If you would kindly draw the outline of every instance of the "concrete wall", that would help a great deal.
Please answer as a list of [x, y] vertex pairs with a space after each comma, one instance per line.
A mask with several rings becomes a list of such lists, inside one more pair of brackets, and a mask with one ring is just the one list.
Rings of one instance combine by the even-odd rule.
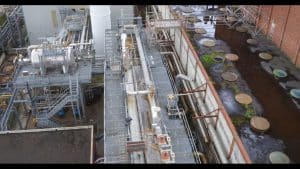
[[59, 8], [55, 5], [24, 5], [23, 8], [24, 17], [26, 28], [28, 32], [28, 34], [29, 40], [31, 45], [35, 45], [40, 44], [40, 42], [39, 38], [43, 37], [52, 36], [56, 33], [58, 33], [58, 27], [53, 26], [52, 20], [51, 11], [55, 11]]
[[262, 15], [258, 21], [258, 25], [263, 29], [264, 33], [271, 37], [274, 43], [285, 52], [293, 63], [300, 67], [300, 55], [299, 51], [300, 45], [300, 5], [261, 5], [260, 7], [262, 11]]
[[91, 21], [93, 37], [94, 44], [95, 50], [97, 55], [104, 55], [104, 41], [105, 29], [110, 29], [111, 27], [111, 22], [110, 17], [111, 13], [110, 6], [106, 5], [91, 5], [90, 8]]
[[[217, 149], [219, 156], [224, 163], [249, 163], [250, 159], [237, 133], [235, 128], [232, 123], [215, 89], [212, 84], [204, 67], [200, 61], [198, 56], [194, 48], [191, 43], [187, 34], [183, 28], [179, 28], [175, 29], [171, 29], [170, 32], [172, 39], [174, 42], [175, 49], [180, 58], [180, 61], [183, 66], [186, 75], [192, 80], [191, 85], [193, 89], [207, 83], [208, 86], [206, 90], [205, 105], [201, 98], [205, 97], [203, 93], [194, 93], [200, 106], [201, 111], [203, 115], [207, 115], [213, 111], [216, 112], [209, 115], [218, 114], [218, 120], [215, 118], [205, 118], [204, 121], [206, 122], [211, 139], [215, 147], [219, 147]], [[162, 15], [163, 19], [175, 19], [174, 15], [172, 15], [170, 11], [168, 6], [163, 5], [159, 5], [158, 8]], [[232, 153], [230, 158], [228, 160], [227, 156], [230, 152], [231, 147], [232, 149]], [[216, 128], [213, 127], [216, 123]], [[172, 38], [172, 33], [174, 35]]]
[[92, 6], [86, 5], [65, 5], [61, 6], [57, 5], [23, 5], [24, 16], [30, 42], [31, 45], [36, 44], [40, 44], [41, 40], [38, 38], [44, 37], [55, 36], [58, 32], [62, 26], [60, 22], [60, 17], [57, 13], [57, 19], [58, 23], [56, 25], [53, 19], [53, 11], [58, 11], [59, 7], [80, 8], [90, 8], [91, 16], [91, 20], [93, 36], [95, 45], [96, 53], [100, 55], [104, 54], [104, 35], [105, 29], [111, 29], [111, 23], [116, 22], [116, 19], [121, 16], [121, 10], [124, 10], [125, 15], [134, 15], [134, 5], [90, 5]]
[[[29, 40], [31, 45], [35, 45], [40, 44], [41, 40], [39, 40], [39, 38], [44, 37], [55, 36], [61, 28], [62, 27], [62, 23], [60, 21], [60, 17], [57, 11], [59, 7], [80, 8], [85, 8], [89, 6], [85, 5], [65, 5], [67, 6], [61, 5], [24, 5], [22, 6], [23, 10], [25, 23], [28, 34]], [[56, 19], [55, 17], [56, 14]]]

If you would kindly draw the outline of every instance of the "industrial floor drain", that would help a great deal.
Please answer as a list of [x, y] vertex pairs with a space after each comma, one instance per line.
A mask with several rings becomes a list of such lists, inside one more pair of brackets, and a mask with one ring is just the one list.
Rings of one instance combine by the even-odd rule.
[[235, 97], [235, 99], [238, 103], [242, 104], [247, 105], [252, 103], [252, 99], [250, 95], [249, 97], [249, 95], [244, 93], [239, 93], [241, 94], [237, 94]]
[[287, 73], [283, 70], [279, 69], [275, 69], [274, 68], [273, 73], [275, 76], [275, 77], [279, 78], [283, 78], [287, 77]]
[[290, 94], [295, 98], [300, 99], [300, 89], [291, 89]]
[[232, 61], [237, 61], [239, 59], [238, 55], [230, 53], [228, 54], [226, 54], [225, 57], [227, 60]]
[[270, 128], [270, 124], [268, 120], [265, 118], [257, 116], [255, 116], [251, 118], [250, 122], [251, 128], [257, 132], [265, 132]]
[[272, 59], [272, 55], [268, 53], [264, 52], [260, 53], [259, 52], [259, 57], [262, 59], [267, 60], [271, 60]]
[[246, 42], [251, 45], [257, 45], [259, 43], [254, 39], [247, 39], [247, 41]]
[[230, 71], [226, 72], [225, 72], [221, 74], [221, 77], [225, 80], [231, 82], [233, 82], [237, 80], [238, 78], [237, 74], [233, 72], [228, 72]]
[[285, 153], [279, 151], [275, 151], [271, 153], [270, 152], [269, 158], [271, 163], [276, 164], [286, 164], [290, 163], [290, 159], [289, 158]]
[[203, 39], [200, 43], [205, 46], [208, 47], [212, 47], [216, 45], [214, 44], [216, 44], [214, 40], [210, 39]]
[[220, 56], [215, 56], [214, 58], [215, 62], [220, 63], [224, 62], [225, 58], [224, 60], [224, 57]]

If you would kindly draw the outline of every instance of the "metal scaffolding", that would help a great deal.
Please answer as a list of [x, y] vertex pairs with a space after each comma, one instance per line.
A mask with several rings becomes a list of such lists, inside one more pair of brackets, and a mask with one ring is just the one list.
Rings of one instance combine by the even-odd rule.
[[[19, 115], [30, 114], [35, 125], [40, 128], [67, 126], [86, 123], [84, 99], [83, 84], [91, 83], [92, 72], [97, 73], [101, 72], [103, 68], [101, 64], [95, 64], [95, 62], [102, 61], [100, 56], [96, 58], [92, 43], [89, 39], [90, 35], [89, 31], [90, 23], [88, 19], [88, 12], [80, 11], [79, 16], [82, 16], [79, 25], [80, 29], [70, 29], [67, 37], [59, 37], [56, 39], [66, 39], [61, 41], [52, 42], [46, 42], [40, 45], [34, 45], [22, 49], [26, 55], [17, 58], [16, 66], [12, 81], [9, 85], [11, 89], [11, 97], [7, 108], [1, 120], [1, 130], [11, 130], [10, 119], [16, 118], [19, 122]], [[73, 115], [73, 122], [66, 122], [54, 116], [66, 108], [71, 111]], [[65, 26], [69, 27], [74, 24], [78, 26], [77, 20], [73, 22], [67, 15], [65, 21]], [[74, 36], [78, 35], [78, 41], [74, 38], [69, 38], [69, 35]], [[22, 130], [23, 126], [19, 123], [19, 126]], [[67, 45], [64, 40], [68, 41]], [[15, 114], [14, 118], [11, 114]]]
[[[253, 37], [251, 38], [256, 38], [262, 35], [262, 30], [267, 26], [267, 22], [262, 25], [258, 26], [259, 22], [258, 24], [259, 19], [264, 19], [269, 20], [269, 16], [263, 14], [261, 6], [255, 5], [238, 5], [232, 6], [227, 5], [226, 7], [225, 5], [225, 15], [224, 20], [225, 24], [231, 28], [235, 27], [237, 25], [241, 25], [247, 28], [248, 28], [248, 33]], [[229, 18], [234, 18], [230, 20]]]
[[20, 47], [24, 46], [25, 42], [26, 35], [26, 31], [24, 28], [24, 17], [22, 9], [22, 7], [18, 5], [16, 6], [9, 6], [5, 11], [5, 13], [6, 19], [2, 25], [0, 25], [0, 49], [5, 50], [11, 42], [12, 46], [9, 47]]

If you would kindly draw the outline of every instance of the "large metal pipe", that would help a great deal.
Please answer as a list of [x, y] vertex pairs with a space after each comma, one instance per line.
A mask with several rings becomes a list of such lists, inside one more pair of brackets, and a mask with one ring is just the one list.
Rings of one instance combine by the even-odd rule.
[[138, 91], [134, 91], [126, 90], [126, 92], [128, 95], [132, 95], [143, 94], [148, 94], [151, 92], [148, 90]]
[[121, 44], [122, 52], [123, 60], [126, 56], [126, 42], [127, 34], [126, 33], [122, 33], [121, 36]]
[[[127, 105], [128, 113], [132, 120], [131, 119], [130, 126], [130, 131], [131, 141], [141, 141], [142, 136], [141, 135], [141, 130], [140, 121], [138, 113], [139, 113], [137, 109], [136, 98], [134, 95], [128, 95], [127, 98]], [[144, 163], [144, 159], [142, 150], [137, 152], [133, 152], [132, 155], [132, 159], [134, 163]], [[134, 73], [131, 68], [130, 70], [126, 71], [125, 76], [127, 81], [133, 84], [134, 82], [133, 77], [133, 73]], [[133, 85], [129, 85], [128, 88], [128, 90], [132, 91], [134, 90], [134, 86]]]
[[141, 64], [142, 68], [145, 81], [145, 82], [148, 88], [149, 87], [152, 85], [152, 82], [151, 82], [147, 66], [145, 57], [142, 44], [141, 42], [140, 35], [137, 29], [135, 29], [135, 33], [138, 49], [140, 57]]
[[[202, 135], [205, 142], [208, 143], [209, 141], [209, 140], [207, 136], [204, 128], [205, 128], [202, 123], [200, 119], [196, 119], [196, 122], [197, 126], [200, 130], [201, 135]], [[178, 62], [179, 62], [174, 54], [175, 53], [172, 53], [172, 57], [175, 63], [177, 70], [180, 73], [178, 74], [182, 74], [183, 72], [180, 68], [180, 66]], [[196, 107], [194, 104], [193, 99], [192, 101], [192, 97], [191, 95], [187, 95], [188, 99], [191, 104], [192, 109], [194, 113], [194, 115], [198, 115], [195, 113], [197, 112]], [[187, 85], [188, 84], [184, 81], [182, 82], [185, 88], [188, 88]], [[174, 49], [172, 48], [172, 50], [176, 50]]]

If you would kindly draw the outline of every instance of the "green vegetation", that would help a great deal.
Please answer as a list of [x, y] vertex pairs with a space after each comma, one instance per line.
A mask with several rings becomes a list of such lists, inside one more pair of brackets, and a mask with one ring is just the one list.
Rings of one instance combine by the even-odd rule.
[[201, 60], [201, 61], [203, 64], [205, 68], [210, 68], [214, 63], [215, 65], [215, 60], [213, 59], [214, 58], [209, 55], [203, 55], [200, 60]]
[[6, 20], [6, 15], [4, 14], [0, 14], [0, 26], [2, 26], [2, 25]]
[[218, 56], [222, 56], [222, 54], [218, 52], [213, 52], [209, 54], [202, 55], [202, 57], [200, 57], [200, 59], [203, 64], [205, 68], [209, 68], [214, 64], [217, 62], [214, 60], [214, 57]]
[[250, 120], [254, 115], [255, 117], [255, 113], [253, 108], [248, 105], [246, 105], [244, 106], [246, 110], [244, 116], [247, 120]]
[[254, 115], [255, 117], [255, 113], [253, 108], [247, 105], [244, 106], [246, 110], [243, 116], [231, 116], [232, 124], [233, 122], [234, 126], [238, 128], [239, 127], [243, 124], [244, 124], [250, 121], [250, 120]]
[[246, 118], [243, 116], [237, 116], [235, 117], [231, 117], [232, 122], [234, 125], [234, 126], [238, 128], [239, 127], [243, 124], [246, 124], [244, 123], [248, 122], [247, 118]]
[[235, 94], [240, 93], [240, 90], [238, 86], [234, 83], [233, 82], [231, 86]]

